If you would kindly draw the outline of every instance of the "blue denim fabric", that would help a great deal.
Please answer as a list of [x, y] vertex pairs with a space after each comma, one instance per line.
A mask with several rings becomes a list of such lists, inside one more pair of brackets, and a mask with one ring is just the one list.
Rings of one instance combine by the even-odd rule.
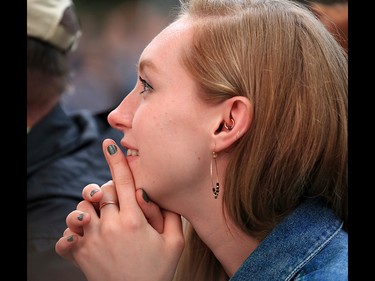
[[278, 225], [262, 242], [240, 267], [229, 281], [238, 281], [265, 280], [269, 281], [276, 280], [296, 280], [343, 281], [348, 280], [348, 234], [342, 228], [342, 221], [328, 208], [324, 204], [322, 200], [318, 199], [308, 199]]

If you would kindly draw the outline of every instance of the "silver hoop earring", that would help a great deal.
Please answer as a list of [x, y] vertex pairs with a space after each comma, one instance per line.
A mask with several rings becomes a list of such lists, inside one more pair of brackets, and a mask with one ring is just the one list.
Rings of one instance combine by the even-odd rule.
[[232, 118], [230, 119], [232, 123], [231, 125], [227, 125], [226, 121], [225, 123], [224, 121], [224, 127], [228, 130], [232, 130], [234, 128], [235, 124], [235, 120]]
[[[219, 188], [220, 190], [219, 184], [218, 173], [217, 164], [216, 160], [217, 156], [216, 152], [213, 151], [212, 154], [212, 156], [210, 168], [211, 181], [212, 187], [212, 191], [214, 195], [214, 197], [216, 200], [219, 194]], [[214, 184], [213, 177], [213, 165], [215, 165], [216, 179], [216, 184]]]

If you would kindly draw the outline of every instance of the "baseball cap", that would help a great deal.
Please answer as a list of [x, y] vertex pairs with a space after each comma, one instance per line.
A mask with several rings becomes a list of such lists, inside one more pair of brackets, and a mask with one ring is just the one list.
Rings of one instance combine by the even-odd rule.
[[72, 0], [27, 0], [27, 35], [38, 39], [50, 44], [64, 52], [69, 51], [75, 48], [81, 35], [80, 23], [73, 4]]

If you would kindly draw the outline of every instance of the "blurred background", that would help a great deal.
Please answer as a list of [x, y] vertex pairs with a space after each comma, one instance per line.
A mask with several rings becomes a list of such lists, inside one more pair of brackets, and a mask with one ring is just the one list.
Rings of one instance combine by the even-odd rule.
[[68, 90], [63, 98], [63, 105], [70, 113], [83, 108], [95, 113], [107, 112], [117, 106], [135, 85], [137, 78], [137, 62], [142, 51], [152, 38], [171, 22], [175, 16], [179, 5], [179, 0], [74, 0], [80, 19], [83, 33], [78, 46], [72, 57], [73, 66], [72, 85]]

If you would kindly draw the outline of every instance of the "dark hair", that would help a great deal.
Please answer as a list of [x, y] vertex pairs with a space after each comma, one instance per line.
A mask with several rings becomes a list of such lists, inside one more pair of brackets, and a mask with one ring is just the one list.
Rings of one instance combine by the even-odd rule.
[[36, 70], [53, 75], [64, 76], [68, 74], [70, 69], [67, 54], [54, 47], [53, 46], [38, 39], [27, 36], [27, 68], [29, 69]]

